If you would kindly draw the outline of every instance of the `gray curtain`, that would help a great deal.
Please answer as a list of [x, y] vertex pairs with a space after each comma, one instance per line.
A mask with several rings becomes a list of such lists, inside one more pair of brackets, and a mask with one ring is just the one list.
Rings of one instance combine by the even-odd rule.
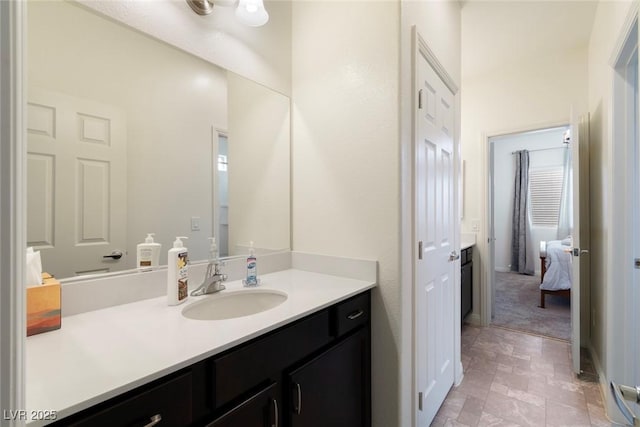
[[534, 275], [533, 256], [533, 246], [531, 243], [531, 238], [529, 214], [529, 153], [526, 149], [515, 152], [516, 165], [512, 225], [511, 260], [511, 270], [523, 274]]

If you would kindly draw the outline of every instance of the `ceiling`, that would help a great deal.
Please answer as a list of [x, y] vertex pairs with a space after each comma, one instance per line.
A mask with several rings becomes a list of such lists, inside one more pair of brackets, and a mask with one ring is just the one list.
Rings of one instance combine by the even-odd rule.
[[462, 74], [467, 76], [480, 74], [489, 70], [499, 64], [521, 61], [543, 55], [551, 55], [588, 46], [589, 40], [598, 1], [561, 1], [557, 0], [535, 1], [507, 0], [501, 1], [468, 0], [462, 2]]

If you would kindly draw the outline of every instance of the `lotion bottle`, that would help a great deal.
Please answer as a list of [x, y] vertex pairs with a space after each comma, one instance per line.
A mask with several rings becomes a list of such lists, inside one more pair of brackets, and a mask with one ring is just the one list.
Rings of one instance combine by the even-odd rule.
[[144, 243], [137, 244], [137, 256], [136, 267], [140, 269], [149, 269], [152, 267], [157, 267], [159, 264], [159, 257], [162, 244], [154, 242], [153, 236], [156, 234], [152, 233], [148, 233]]
[[188, 239], [182, 236], [176, 238], [173, 244], [173, 248], [168, 251], [167, 298], [169, 305], [176, 305], [185, 301], [188, 296], [188, 251], [183, 245], [182, 239]]
[[251, 286], [257, 286], [259, 282], [257, 275], [257, 260], [255, 256], [254, 242], [251, 240], [249, 250], [249, 256], [247, 259], [247, 273], [246, 278], [244, 281], [244, 285], [248, 287]]

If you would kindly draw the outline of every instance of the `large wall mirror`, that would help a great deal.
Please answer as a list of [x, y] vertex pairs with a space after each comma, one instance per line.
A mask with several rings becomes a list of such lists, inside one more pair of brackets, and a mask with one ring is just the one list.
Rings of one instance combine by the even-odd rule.
[[[290, 248], [290, 103], [288, 97], [70, 2], [30, 1], [28, 5], [27, 64], [28, 71], [27, 154], [27, 243], [41, 253], [43, 270], [62, 278], [135, 269], [136, 247], [150, 233], [155, 233], [155, 241], [162, 244], [160, 264], [166, 264], [166, 254], [176, 236], [186, 236], [191, 261], [207, 260], [210, 236], [216, 236], [221, 254], [230, 256], [244, 254], [251, 240], [259, 251], [276, 251]], [[108, 256], [122, 252], [120, 260]]]

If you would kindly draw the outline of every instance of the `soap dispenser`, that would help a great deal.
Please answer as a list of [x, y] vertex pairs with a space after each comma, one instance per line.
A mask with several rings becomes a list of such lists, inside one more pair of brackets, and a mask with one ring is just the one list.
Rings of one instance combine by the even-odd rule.
[[206, 271], [205, 276], [205, 282], [209, 278], [213, 276], [215, 272], [216, 265], [219, 261], [217, 246], [215, 237], [209, 237], [210, 242], [209, 255], [209, 260]]
[[259, 282], [257, 275], [257, 260], [255, 255], [254, 242], [251, 240], [249, 250], [249, 256], [247, 259], [247, 272], [246, 279], [243, 281], [244, 285], [248, 287], [253, 286], [258, 286]]
[[140, 269], [149, 269], [152, 267], [157, 267], [159, 264], [159, 257], [162, 244], [154, 242], [153, 237], [156, 233], [148, 233], [144, 243], [137, 244], [137, 256], [136, 267]]
[[167, 298], [169, 305], [176, 305], [186, 301], [188, 294], [188, 251], [181, 239], [188, 239], [182, 236], [176, 238], [173, 244], [173, 248], [168, 251]]

